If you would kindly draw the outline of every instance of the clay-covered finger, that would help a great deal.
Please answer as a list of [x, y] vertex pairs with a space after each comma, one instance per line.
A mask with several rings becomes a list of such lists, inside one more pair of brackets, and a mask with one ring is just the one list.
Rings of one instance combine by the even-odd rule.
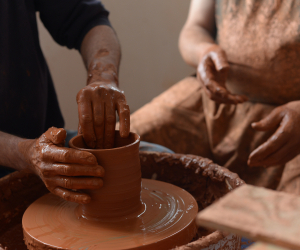
[[289, 152], [286, 153], [284, 151], [283, 155], [285, 154], [285, 156], [279, 161], [278, 162], [276, 165], [278, 164], [282, 165], [285, 164], [294, 158], [298, 153], [298, 152], [293, 151], [295, 150], [290, 150], [288, 149]]
[[[85, 142], [89, 148], [95, 148], [96, 146], [96, 138], [93, 123], [94, 125], [93, 114], [92, 105], [90, 97], [86, 94], [82, 94], [81, 96], [77, 97], [78, 107], [79, 123], [81, 127], [81, 132], [83, 136]], [[86, 91], [81, 93], [84, 93], [88, 90], [84, 90]]]
[[126, 102], [126, 100], [119, 100], [117, 103], [117, 109], [119, 117], [120, 123], [120, 136], [124, 138], [128, 137], [129, 136], [130, 128], [130, 111], [129, 107]]
[[98, 189], [102, 187], [103, 185], [103, 181], [101, 178], [93, 177], [74, 177], [60, 176], [57, 176], [53, 177], [45, 178], [45, 182], [46, 182], [48, 187], [49, 186], [60, 187], [68, 189]]
[[291, 151], [290, 148], [284, 147], [282, 147], [282, 148], [270, 155], [266, 158], [263, 160], [259, 162], [259, 166], [265, 166], [270, 167], [268, 166], [282, 165], [286, 163], [290, 160], [296, 156], [295, 152]]
[[104, 118], [105, 113], [104, 108], [104, 104], [101, 100], [100, 97], [93, 101], [93, 111], [94, 123], [94, 127], [96, 138], [96, 148], [98, 149], [102, 149], [104, 146], [104, 124], [105, 116]]
[[42, 155], [42, 159], [45, 161], [51, 162], [56, 163], [54, 162], [61, 163], [71, 163], [80, 164], [95, 165], [97, 164], [97, 160], [95, 156], [89, 152], [77, 150], [75, 149], [62, 147], [58, 147], [54, 145], [49, 145], [48, 147], [44, 147], [41, 153]]
[[249, 100], [249, 98], [245, 95], [238, 95], [240, 99], [241, 98], [243, 101], [244, 102], [250, 101]]
[[201, 62], [198, 67], [198, 70], [197, 68], [200, 77], [204, 84], [208, 83], [206, 82], [208, 81], [214, 79], [214, 75], [215, 71], [213, 71], [214, 67], [213, 62], [210, 57], [206, 56]]
[[44, 138], [41, 138], [41, 142], [50, 142], [57, 145], [64, 144], [65, 138], [66, 140], [66, 134], [67, 136], [65, 129], [61, 128], [51, 127], [43, 134], [44, 136]]
[[242, 95], [236, 95], [230, 94], [228, 97], [228, 99], [233, 99], [237, 102], [235, 103], [242, 103], [249, 100], [248, 99], [248, 98]]
[[281, 127], [277, 129], [277, 130], [268, 140], [256, 149], [250, 154], [248, 164], [251, 166], [256, 166], [258, 165], [265, 159], [270, 155], [274, 153], [280, 149], [281, 148], [285, 146], [289, 139], [289, 136], [285, 133], [283, 133], [283, 127]]
[[82, 135], [82, 131], [80, 123], [78, 123], [78, 135]]
[[238, 103], [236, 99], [234, 98], [227, 98], [231, 96], [228, 95], [229, 91], [226, 95], [224, 91], [218, 91], [217, 92], [215, 82], [214, 84], [211, 80], [212, 84], [208, 84], [205, 90], [211, 100], [213, 100], [218, 103], [232, 104], [236, 104]]
[[86, 204], [90, 202], [91, 201], [91, 197], [89, 195], [65, 189], [66, 188], [56, 187], [55, 189], [51, 190], [52, 193], [68, 201], [69, 201], [82, 204]]
[[217, 71], [226, 70], [230, 69], [229, 68], [229, 64], [226, 55], [224, 51], [220, 49], [221, 50], [218, 50], [210, 52], [210, 56], [212, 60], [214, 63], [215, 67]]
[[228, 103], [236, 104], [241, 103], [243, 102], [241, 98], [238, 98], [240, 97], [235, 95], [229, 94], [228, 94], [226, 99], [228, 100]]
[[104, 144], [104, 148], [106, 149], [113, 148], [114, 144], [115, 127], [116, 123], [116, 113], [114, 104], [112, 100], [111, 100], [105, 103], [105, 125]]
[[256, 130], [261, 131], [265, 131], [270, 130], [275, 128], [279, 125], [283, 118], [284, 113], [283, 115], [281, 108], [275, 108], [270, 114], [261, 120], [257, 122], [252, 123], [251, 126]]
[[54, 176], [58, 175], [69, 176], [86, 176], [103, 177], [105, 173], [105, 171], [103, 167], [98, 165], [87, 165], [67, 164], [53, 164], [51, 167], [46, 170], [47, 172], [46, 176]]

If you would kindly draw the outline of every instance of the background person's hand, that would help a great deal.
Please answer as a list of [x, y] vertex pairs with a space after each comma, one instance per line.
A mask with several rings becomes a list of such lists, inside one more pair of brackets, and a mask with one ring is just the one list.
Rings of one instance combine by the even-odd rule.
[[261, 145], [250, 154], [248, 161], [248, 166], [272, 166], [282, 164], [284, 164], [292, 159], [300, 153], [300, 101], [294, 101], [278, 107], [273, 110], [269, 115], [260, 121], [252, 124], [252, 126], [255, 130], [262, 131], [267, 131], [272, 129], [277, 128], [276, 132], [264, 143]]
[[19, 146], [20, 150], [25, 157], [27, 164], [28, 162], [27, 170], [36, 174], [40, 177], [50, 192], [66, 200], [84, 204], [90, 202], [91, 198], [86, 194], [80, 193], [77, 189], [100, 189], [103, 185], [103, 180], [99, 177], [104, 177], [104, 169], [98, 165], [97, 161], [94, 155], [88, 152], [67, 148], [63, 147], [66, 136], [66, 130], [53, 127], [49, 129], [37, 139], [33, 140], [26, 140], [20, 143]]
[[212, 45], [206, 52], [203, 57], [202, 57], [198, 66], [197, 73], [198, 77], [204, 85], [205, 90], [209, 98], [219, 103], [238, 104], [246, 101], [249, 99], [243, 95], [236, 95], [229, 92], [226, 88], [225, 84], [227, 77], [229, 66], [226, 56], [225, 52], [217, 45]]
[[128, 137], [130, 130], [130, 111], [125, 98], [124, 92], [119, 89], [116, 84], [103, 82], [94, 82], [81, 89], [77, 95], [79, 120], [78, 134], [82, 134], [85, 141], [88, 147], [101, 149], [102, 148], [112, 148], [114, 144], [114, 139], [116, 120], [116, 111], [118, 112], [120, 123], [120, 137]]

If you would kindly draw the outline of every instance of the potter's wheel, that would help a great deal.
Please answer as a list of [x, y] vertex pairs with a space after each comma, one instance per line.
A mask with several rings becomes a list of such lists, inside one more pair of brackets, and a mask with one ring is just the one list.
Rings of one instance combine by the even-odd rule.
[[79, 217], [77, 212], [78, 204], [74, 203], [68, 202], [52, 194], [48, 194], [35, 201], [25, 212], [23, 218], [23, 225], [25, 240], [29, 249], [39, 249], [39, 247], [46, 249], [81, 249], [79, 250], [107, 249], [111, 250], [118, 249], [153, 249], [157, 250], [162, 249], [168, 249], [185, 244], [190, 241], [195, 234], [196, 229], [194, 219], [198, 211], [198, 207], [196, 202], [192, 195], [180, 188], [170, 184], [158, 181], [143, 179], [141, 195], [142, 205], [140, 210], [136, 213], [126, 218], [103, 221], [91, 221]]

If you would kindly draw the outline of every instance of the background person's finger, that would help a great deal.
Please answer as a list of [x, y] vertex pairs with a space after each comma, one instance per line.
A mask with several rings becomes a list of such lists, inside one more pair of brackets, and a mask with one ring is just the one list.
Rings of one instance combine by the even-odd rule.
[[52, 162], [69, 163], [92, 165], [96, 165], [97, 164], [97, 160], [95, 156], [89, 152], [77, 150], [75, 149], [62, 147], [58, 147], [54, 145], [50, 145], [50, 146], [43, 148], [42, 157], [44, 161]]
[[237, 103], [242, 103], [248, 101], [248, 98], [244, 95], [243, 95], [229, 94], [232, 96], [239, 102]]
[[204, 84], [209, 80], [210, 80], [214, 79], [214, 75], [215, 71], [212, 69], [214, 69], [214, 65], [213, 62], [210, 57], [206, 56], [201, 62], [198, 67], [197, 71], [198, 71], [199, 76]]
[[280, 148], [284, 147], [288, 140], [289, 140], [289, 136], [285, 133], [283, 133], [284, 128], [282, 125], [266, 142], [261, 145], [251, 153], [249, 157], [248, 164], [251, 166], [257, 165], [257, 163], [262, 161], [270, 155], [274, 153], [280, 149]]
[[105, 125], [104, 144], [104, 148], [106, 149], [113, 148], [114, 144], [115, 127], [116, 123], [116, 112], [113, 100], [108, 100], [110, 101], [105, 102]]
[[57, 187], [54, 189], [49, 191], [52, 191], [50, 192], [64, 199], [65, 200], [72, 202], [74, 202], [82, 204], [86, 204], [90, 202], [91, 201], [91, 197], [89, 195], [65, 189], [66, 188]]
[[98, 96], [93, 102], [93, 113], [94, 123], [94, 127], [96, 138], [96, 148], [98, 149], [102, 149], [104, 146], [104, 122], [105, 118], [104, 105], [103, 101], [101, 100], [101, 96]]
[[215, 79], [215, 74], [217, 74], [214, 64], [210, 57], [206, 57], [203, 61], [199, 66], [198, 69], [198, 73], [202, 83], [203, 83], [207, 93], [210, 98], [211, 99], [215, 101], [220, 103], [237, 104], [239, 101], [239, 99], [234, 98], [228, 90], [223, 86], [218, 83]]
[[219, 103], [234, 104], [235, 104], [239, 103], [239, 99], [235, 98], [235, 96], [231, 94], [223, 87], [219, 85], [214, 81], [209, 81], [209, 83], [205, 85], [206, 89], [206, 92], [210, 98], [211, 99]]
[[211, 58], [214, 63], [216, 70], [218, 71], [225, 70], [223, 69], [228, 70], [229, 68], [229, 64], [227, 58], [227, 57], [224, 51], [220, 49], [220, 50], [213, 51], [209, 53], [209, 54]]
[[53, 164], [51, 167], [46, 170], [47, 171], [47, 175], [45, 176], [54, 176], [58, 175], [67, 176], [86, 176], [103, 177], [105, 173], [105, 172], [104, 168], [98, 165], [87, 165], [67, 164]]
[[126, 102], [126, 100], [119, 100], [117, 103], [117, 109], [119, 117], [120, 123], [120, 136], [124, 138], [128, 137], [129, 136], [130, 128], [130, 111], [129, 107]]
[[94, 130], [93, 121], [94, 123], [93, 117], [93, 113], [91, 99], [87, 97], [82, 94], [82, 95], [77, 98], [78, 105], [79, 123], [81, 127], [81, 132], [83, 136], [85, 142], [89, 148], [95, 148], [96, 146], [96, 138]]
[[98, 189], [102, 187], [103, 185], [103, 181], [101, 178], [93, 177], [74, 177], [60, 176], [57, 176], [53, 177], [48, 177], [44, 178], [44, 182], [47, 183], [47, 186], [60, 187], [68, 189]]
[[290, 148], [284, 147], [282, 147], [277, 151], [267, 157], [263, 160], [259, 162], [255, 163], [258, 164], [253, 166], [268, 166], [266, 167], [272, 166], [284, 164], [288, 162], [290, 160], [295, 157], [295, 152], [290, 150]]
[[280, 108], [275, 108], [270, 114], [261, 120], [257, 122], [252, 123], [251, 125], [253, 129], [260, 131], [267, 131], [275, 128], [279, 125], [282, 120], [284, 114], [282, 112]]

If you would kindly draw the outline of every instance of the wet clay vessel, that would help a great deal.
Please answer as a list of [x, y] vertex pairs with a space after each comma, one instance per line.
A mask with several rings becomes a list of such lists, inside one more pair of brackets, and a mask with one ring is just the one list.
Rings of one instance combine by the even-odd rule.
[[[197, 201], [199, 210], [201, 210], [243, 183], [241, 179], [235, 174], [215, 164], [208, 159], [193, 155], [146, 152], [139, 152], [142, 174], [142, 178], [154, 179], [173, 184], [184, 189], [194, 196]], [[19, 250], [29, 250], [23, 240], [22, 217], [25, 211], [32, 202], [49, 192], [40, 178], [35, 175], [17, 171], [0, 179], [0, 243], [3, 248]], [[197, 250], [209, 248], [210, 249], [222, 249], [233, 250], [240, 249], [240, 238], [235, 235], [228, 235], [218, 231], [207, 231], [199, 226], [197, 234], [190, 243], [176, 247], [176, 250]], [[210, 174], [208, 175], [207, 169]]]
[[190, 242], [197, 232], [195, 218], [198, 211], [198, 205], [193, 196], [183, 189], [168, 183], [147, 179], [141, 179], [141, 172], [139, 152], [139, 136], [133, 133], [127, 138], [121, 138], [116, 131], [114, 149], [87, 149], [81, 136], [77, 136], [70, 141], [70, 147], [91, 152], [96, 156], [99, 164], [105, 168], [104, 186], [98, 190], [83, 190], [91, 196], [92, 200], [89, 204], [80, 205], [66, 201], [49, 193], [35, 201], [25, 212], [22, 220], [25, 243], [29, 249], [139, 249], [170, 249]]

